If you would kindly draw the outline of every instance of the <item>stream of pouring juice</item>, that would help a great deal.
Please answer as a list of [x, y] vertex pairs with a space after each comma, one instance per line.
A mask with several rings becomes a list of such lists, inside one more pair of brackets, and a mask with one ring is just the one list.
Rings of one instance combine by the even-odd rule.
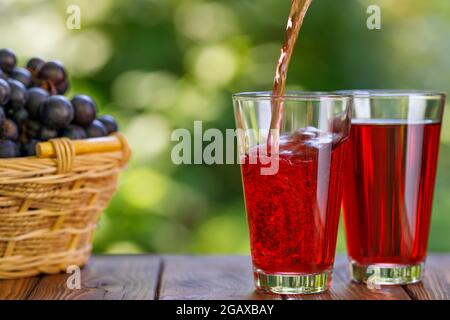
[[270, 129], [271, 129], [268, 140], [268, 144], [277, 146], [280, 133], [281, 123], [283, 112], [283, 100], [278, 98], [284, 96], [286, 87], [286, 83], [288, 68], [303, 21], [312, 0], [292, 0], [291, 8], [286, 29], [286, 34], [284, 43], [282, 47], [279, 59], [277, 65], [273, 84], [272, 95], [274, 97], [272, 100], [272, 113]]
[[424, 262], [426, 253], [439, 145], [441, 125], [430, 121], [414, 122], [410, 123], [393, 120], [355, 120], [352, 125], [349, 143], [349, 156], [344, 175], [345, 179], [343, 202], [348, 251], [350, 259], [361, 265], [380, 264], [411, 265]]
[[[242, 165], [242, 171], [244, 190], [250, 235], [253, 264], [255, 269], [267, 274], [317, 274], [330, 271], [334, 261], [335, 247], [342, 189], [340, 179], [344, 158], [346, 141], [338, 134], [320, 132], [314, 128], [303, 128], [285, 135], [280, 133], [284, 108], [284, 100], [279, 98], [284, 96], [288, 68], [299, 32], [311, 0], [293, 0], [286, 31], [286, 37], [277, 66], [272, 94], [272, 110], [270, 132], [267, 142], [269, 155], [276, 153], [279, 157], [279, 171], [274, 175], [261, 175], [263, 163], [259, 150], [266, 146], [257, 146], [246, 155]], [[257, 159], [256, 164], [251, 164], [250, 155]]]

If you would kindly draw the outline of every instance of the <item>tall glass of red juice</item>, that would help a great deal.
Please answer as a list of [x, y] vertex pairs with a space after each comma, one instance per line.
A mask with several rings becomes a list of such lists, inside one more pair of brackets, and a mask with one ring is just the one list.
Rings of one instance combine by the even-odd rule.
[[[255, 284], [260, 291], [282, 294], [316, 293], [324, 291], [329, 287], [334, 259], [342, 191], [342, 174], [343, 166], [346, 161], [346, 150], [351, 121], [351, 96], [340, 94], [293, 92], [281, 97], [274, 97], [268, 92], [237, 94], [233, 96], [245, 200], [250, 237]], [[283, 111], [280, 126], [275, 129], [270, 127], [274, 103], [281, 103]]]
[[441, 128], [445, 98], [445, 94], [430, 92], [406, 91], [355, 91], [352, 125], [349, 143], [349, 158], [345, 168], [345, 178], [343, 202], [348, 254], [350, 261], [353, 280], [380, 284], [406, 284], [420, 281], [426, 257]]

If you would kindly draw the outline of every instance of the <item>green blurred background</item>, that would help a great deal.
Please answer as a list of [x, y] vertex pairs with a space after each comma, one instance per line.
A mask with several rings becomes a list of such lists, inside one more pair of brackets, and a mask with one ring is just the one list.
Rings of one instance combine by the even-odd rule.
[[[95, 252], [234, 253], [248, 253], [248, 240], [239, 169], [238, 165], [172, 165], [170, 157], [171, 148], [170, 133], [177, 128], [193, 129], [193, 120], [204, 120], [203, 127], [234, 128], [230, 94], [234, 92], [270, 89], [289, 10], [290, 0], [230, 0], [216, 1], [184, 0], [73, 0], [66, 1], [13, 0], [0, 0], [0, 47], [13, 47], [23, 64], [32, 56], [62, 60], [70, 72], [72, 85], [69, 95], [83, 92], [94, 96], [101, 110], [117, 116], [134, 149], [134, 157], [127, 171], [123, 174], [119, 191], [102, 219], [95, 240]], [[289, 89], [318, 90], [381, 88], [427, 89], [450, 91], [450, 0], [314, 0], [305, 22], [289, 73]], [[450, 112], [447, 112], [444, 124], [429, 248], [434, 251], [450, 251]], [[382, 30], [371, 31], [366, 28], [367, 6], [378, 3], [382, 10]], [[67, 7], [70, 3], [81, 7], [82, 30], [66, 29]], [[345, 250], [344, 236], [341, 228], [337, 250]]]

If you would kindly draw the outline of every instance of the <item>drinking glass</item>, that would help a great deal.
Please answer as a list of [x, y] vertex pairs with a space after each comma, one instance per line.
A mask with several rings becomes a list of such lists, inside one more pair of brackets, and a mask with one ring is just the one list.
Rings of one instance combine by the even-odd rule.
[[380, 284], [408, 284], [420, 281], [424, 266], [426, 255], [441, 128], [445, 99], [445, 94], [433, 92], [411, 91], [346, 91], [354, 95], [354, 106], [351, 132], [349, 142], [349, 156], [345, 169], [345, 179], [343, 203], [347, 248], [353, 280]]
[[[274, 97], [266, 92], [235, 94], [233, 97], [243, 184], [250, 238], [255, 285], [258, 290], [271, 293], [286, 294], [318, 293], [326, 290], [330, 285], [334, 258], [342, 192], [342, 171], [346, 158], [346, 148], [351, 122], [351, 105], [352, 99], [350, 95], [323, 93], [291, 92], [282, 97]], [[269, 130], [273, 111], [275, 105], [282, 104], [283, 110], [279, 130]], [[269, 134], [273, 138], [268, 145]]]

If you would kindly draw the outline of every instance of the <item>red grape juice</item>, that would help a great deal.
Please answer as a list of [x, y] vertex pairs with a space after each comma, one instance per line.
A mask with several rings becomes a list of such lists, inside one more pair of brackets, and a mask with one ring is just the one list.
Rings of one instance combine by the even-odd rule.
[[299, 130], [288, 136], [281, 136], [279, 148], [279, 171], [274, 175], [261, 175], [261, 169], [267, 161], [262, 161], [262, 155], [258, 155], [258, 147], [251, 149], [250, 153], [256, 161], [251, 162], [248, 153], [242, 161], [242, 174], [254, 269], [269, 274], [313, 274], [328, 271], [333, 267], [335, 247], [341, 203], [342, 187], [342, 174], [347, 142], [337, 134], [321, 133], [313, 128]]
[[343, 203], [348, 252], [350, 259], [361, 265], [381, 264], [410, 265], [421, 263], [425, 260], [430, 221], [441, 125], [437, 123], [424, 121], [411, 123], [392, 120], [369, 120], [369, 122], [353, 121], [349, 141], [349, 157], [345, 167]]

